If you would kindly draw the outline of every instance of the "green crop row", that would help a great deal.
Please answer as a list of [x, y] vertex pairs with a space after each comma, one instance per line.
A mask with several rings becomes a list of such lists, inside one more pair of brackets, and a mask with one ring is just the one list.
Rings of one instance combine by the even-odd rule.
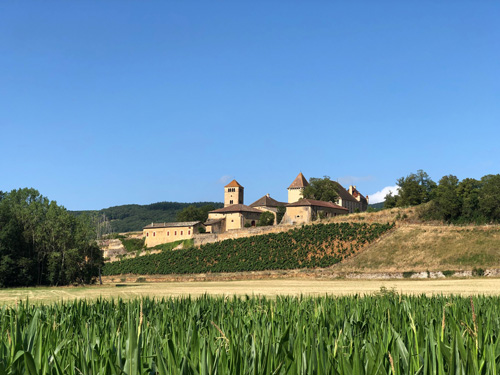
[[279, 297], [274, 300], [262, 298], [244, 298], [204, 297], [194, 300], [187, 298], [156, 301], [149, 299], [135, 300], [130, 302], [102, 300], [94, 302], [80, 301], [37, 307], [22, 303], [15, 307], [0, 309], [0, 374], [58, 375], [159, 374], [218, 374], [222, 375], [255, 374], [472, 374], [497, 374], [500, 370], [500, 297], [448, 298], [386, 294], [382, 296], [320, 297]]
[[174, 274], [220, 272], [229, 272], [271, 270], [280, 270], [304, 268], [327, 267], [339, 262], [354, 253], [366, 244], [372, 242], [385, 232], [392, 228], [393, 224], [341, 223], [310, 225], [284, 232], [223, 241], [204, 245], [199, 248], [192, 248], [122, 260], [105, 264], [103, 271], [103, 275], [131, 274]]

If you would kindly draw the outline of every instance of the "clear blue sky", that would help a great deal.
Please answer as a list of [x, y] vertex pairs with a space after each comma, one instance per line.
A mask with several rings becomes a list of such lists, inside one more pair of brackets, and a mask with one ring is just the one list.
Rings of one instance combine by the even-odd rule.
[[69, 209], [97, 209], [127, 203], [146, 204], [161, 201], [223, 201], [223, 183], [234, 177], [244, 186], [246, 205], [267, 193], [279, 200], [286, 200], [286, 188], [301, 170], [307, 178], [327, 175], [345, 184], [354, 183], [363, 194], [371, 195], [395, 183], [396, 179], [423, 168], [436, 181], [448, 173], [464, 178], [500, 173], [500, 1], [247, 1], [23, 1], [0, 1], [0, 191], [31, 186]]

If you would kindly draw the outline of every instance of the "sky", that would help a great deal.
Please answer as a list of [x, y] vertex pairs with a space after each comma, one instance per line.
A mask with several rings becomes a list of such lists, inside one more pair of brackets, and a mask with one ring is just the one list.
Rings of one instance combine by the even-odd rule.
[[287, 187], [301, 171], [307, 178], [329, 176], [347, 187], [352, 184], [373, 203], [381, 200], [399, 178], [422, 169], [436, 181], [451, 173], [460, 179], [500, 173], [500, 2], [496, 1], [233, 1], [19, 1], [0, 1], [0, 191], [30, 187], [71, 210], [99, 209], [122, 204], [146, 204], [163, 201], [223, 201], [223, 186], [234, 178], [245, 187], [245, 205], [268, 193], [277, 200], [287, 201]]

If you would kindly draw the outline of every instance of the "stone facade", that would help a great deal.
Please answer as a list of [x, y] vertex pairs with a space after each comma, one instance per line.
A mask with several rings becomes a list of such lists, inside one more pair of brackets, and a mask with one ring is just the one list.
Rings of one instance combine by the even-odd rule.
[[236, 180], [232, 180], [229, 184], [225, 186], [224, 191], [225, 189], [224, 198], [224, 207], [230, 206], [234, 204], [243, 204], [244, 200], [244, 187], [239, 184]]
[[348, 214], [348, 210], [345, 208], [335, 204], [328, 202], [306, 199], [302, 199], [297, 202], [286, 205], [286, 212], [281, 223], [286, 224], [302, 224], [309, 223], [317, 219], [333, 217], [339, 215], [344, 215]]
[[200, 221], [195, 221], [193, 222], [184, 222], [162, 223], [153, 223], [143, 228], [143, 235], [145, 239], [145, 243], [146, 247], [153, 247], [160, 244], [172, 242], [180, 240], [190, 239], [200, 231], [200, 227], [205, 227]]

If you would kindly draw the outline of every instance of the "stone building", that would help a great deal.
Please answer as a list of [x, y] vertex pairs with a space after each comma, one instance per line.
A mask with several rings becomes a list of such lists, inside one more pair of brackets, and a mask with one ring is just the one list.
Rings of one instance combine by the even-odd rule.
[[274, 225], [279, 224], [276, 219], [277, 215], [278, 209], [279, 206], [285, 207], [286, 203], [282, 202], [280, 202], [272, 198], [271, 198], [269, 194], [266, 194], [266, 195], [262, 197], [249, 206], [262, 211], [272, 212], [275, 217]]
[[236, 180], [232, 180], [229, 184], [224, 187], [224, 208], [234, 204], [244, 204], [244, 187], [237, 182]]
[[[209, 212], [207, 221], [205, 224], [208, 233], [216, 233], [217, 230], [225, 231], [244, 228], [245, 226], [249, 226], [253, 227], [256, 226], [263, 211], [241, 204], [234, 204], [229, 206]], [[213, 225], [218, 224], [217, 227]]]
[[327, 218], [339, 215], [344, 215], [348, 214], [348, 209], [335, 204], [334, 203], [303, 198], [296, 202], [290, 203], [286, 205], [286, 213], [282, 220], [281, 224], [298, 224], [309, 223], [319, 218]]
[[200, 232], [200, 228], [205, 228], [204, 224], [199, 221], [193, 221], [191, 222], [182, 222], [160, 223], [153, 223], [143, 228], [143, 236], [145, 239], [145, 243], [146, 247], [153, 247], [160, 244], [181, 240], [190, 239], [196, 234]]
[[356, 188], [356, 186], [351, 186], [347, 189], [341, 186], [338, 182], [334, 182], [337, 186], [338, 197], [335, 203], [339, 205], [348, 209], [350, 213], [359, 212], [363, 212], [367, 210], [368, 206], [368, 197], [364, 197]]

